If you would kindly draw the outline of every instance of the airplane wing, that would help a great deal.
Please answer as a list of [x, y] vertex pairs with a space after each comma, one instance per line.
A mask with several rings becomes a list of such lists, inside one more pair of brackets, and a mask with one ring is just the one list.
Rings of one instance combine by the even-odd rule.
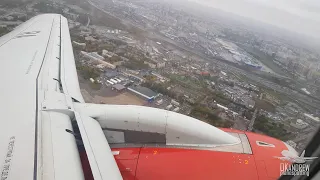
[[301, 153], [300, 157], [303, 158], [304, 158], [305, 152], [305, 150]]
[[[34, 18], [18, 27], [12, 32], [0, 38], [1, 72], [2, 87], [0, 88], [1, 104], [0, 112], [1, 116], [0, 137], [0, 161], [7, 167], [2, 169], [3, 174], [0, 178], [5, 178], [9, 177], [13, 179], [31, 179], [37, 175], [37, 166], [40, 161], [38, 151], [41, 146], [38, 132], [40, 111], [41, 105], [38, 98], [43, 99], [44, 93], [37, 87], [45, 85], [42, 80], [44, 80], [40, 75], [42, 67], [50, 65], [46, 62], [49, 58], [49, 54], [55, 58], [59, 56], [58, 52], [48, 52], [53, 50], [53, 45], [59, 46], [60, 24], [60, 16], [48, 15]], [[53, 86], [53, 89], [59, 89], [58, 82], [51, 81], [47, 85]], [[59, 61], [50, 60], [56, 67]]]
[[[67, 21], [63, 16], [55, 14], [38, 15], [19, 26], [12, 32], [0, 38], [1, 73], [1, 80], [2, 84], [0, 90], [1, 104], [0, 147], [1, 179], [84, 179], [77, 144], [74, 135], [66, 131], [74, 131], [72, 121], [76, 116], [73, 110], [73, 102], [84, 102], [79, 87]], [[122, 179], [106, 139], [98, 139], [89, 143], [83, 136], [86, 151], [95, 179]], [[91, 129], [96, 134], [103, 131], [90, 119], [82, 118], [88, 126], [87, 130]], [[96, 143], [105, 150], [103, 155], [97, 150], [93, 152], [92, 148], [100, 149]]]
[[300, 158], [301, 158], [306, 161], [311, 161], [318, 158], [319, 157], [304, 157], [305, 153], [305, 150], [301, 153]]
[[304, 157], [303, 159], [307, 161], [309, 160], [313, 160], [319, 158], [317, 157]]

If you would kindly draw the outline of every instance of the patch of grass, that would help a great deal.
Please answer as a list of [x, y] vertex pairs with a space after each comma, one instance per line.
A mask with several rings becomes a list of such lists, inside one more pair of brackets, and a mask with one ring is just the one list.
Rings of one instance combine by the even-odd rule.
[[0, 37], [10, 32], [10, 30], [6, 27], [0, 27]]
[[90, 87], [95, 90], [100, 90], [101, 89], [101, 85], [102, 84], [98, 83], [93, 82], [95, 83], [90, 83]]
[[171, 80], [174, 83], [176, 83], [180, 85], [185, 88], [191, 88], [195, 90], [199, 90], [203, 88], [204, 86], [205, 88], [205, 83], [201, 83], [203, 82], [195, 79], [193, 79], [187, 76], [183, 76], [179, 75], [170, 74], [168, 75], [167, 75]]
[[91, 78], [95, 79], [96, 78], [100, 76], [100, 72], [98, 70], [88, 66], [85, 66], [77, 64], [77, 68], [76, 66], [77, 69], [80, 73], [84, 79], [89, 80]]
[[274, 113], [275, 111], [275, 106], [269, 102], [268, 102], [264, 100], [256, 99], [255, 102], [256, 102], [255, 104], [255, 108], [266, 110], [266, 111]]
[[135, 70], [146, 69], [148, 69], [148, 65], [146, 63], [145, 65], [143, 61], [135, 60], [131, 60], [123, 64], [124, 67]]

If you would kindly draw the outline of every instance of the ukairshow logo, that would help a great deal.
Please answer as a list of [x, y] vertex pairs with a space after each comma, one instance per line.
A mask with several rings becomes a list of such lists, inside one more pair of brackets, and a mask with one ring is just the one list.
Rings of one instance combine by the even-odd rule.
[[280, 164], [280, 175], [294, 175], [292, 176], [301, 175], [305, 175], [309, 176], [309, 174], [310, 164], [305, 164], [306, 162], [311, 161], [319, 157], [304, 157], [305, 155], [305, 149], [300, 156], [292, 152], [287, 150], [284, 150], [281, 152], [282, 156], [281, 157], [275, 156], [275, 158], [279, 159], [287, 162], [281, 163]]

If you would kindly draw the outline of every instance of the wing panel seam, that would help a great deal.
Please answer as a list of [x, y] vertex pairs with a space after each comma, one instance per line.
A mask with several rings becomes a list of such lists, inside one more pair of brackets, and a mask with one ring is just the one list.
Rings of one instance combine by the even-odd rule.
[[37, 158], [38, 150], [38, 118], [38, 114], [39, 106], [38, 108], [39, 103], [38, 102], [39, 98], [38, 97], [39, 93], [38, 88], [38, 82], [40, 73], [42, 69], [43, 64], [45, 59], [46, 54], [48, 49], [49, 43], [51, 39], [52, 30], [53, 28], [54, 20], [53, 18], [51, 28], [48, 41], [47, 40], [47, 44], [44, 56], [42, 60], [42, 62], [39, 71], [37, 75], [36, 82], [36, 110], [35, 127], [35, 138], [34, 155], [34, 172], [33, 179], [35, 180], [37, 179], [37, 175], [38, 157]]

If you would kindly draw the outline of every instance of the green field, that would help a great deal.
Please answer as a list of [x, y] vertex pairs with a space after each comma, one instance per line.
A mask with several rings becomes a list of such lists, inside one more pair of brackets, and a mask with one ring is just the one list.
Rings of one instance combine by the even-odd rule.
[[187, 88], [191, 88], [195, 90], [199, 90], [203, 88], [204, 86], [205, 88], [205, 83], [200, 80], [194, 79], [190, 77], [181, 75], [180, 75], [171, 74], [167, 76], [173, 81], [171, 82], [174, 82], [182, 86], [183, 87]]

